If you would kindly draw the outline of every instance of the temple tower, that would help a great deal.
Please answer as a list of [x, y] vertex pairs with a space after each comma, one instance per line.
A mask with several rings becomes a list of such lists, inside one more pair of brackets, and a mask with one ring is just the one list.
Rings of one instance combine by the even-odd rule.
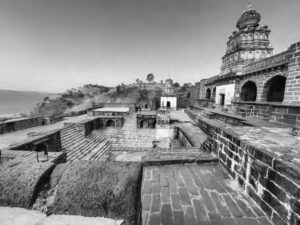
[[242, 13], [236, 24], [237, 30], [233, 32], [229, 39], [227, 43], [227, 47], [225, 55], [222, 58], [221, 75], [233, 72], [238, 75], [241, 73], [243, 65], [265, 58], [269, 57], [273, 55], [273, 49], [270, 45], [269, 36], [271, 31], [266, 25], [261, 27], [259, 23], [261, 19], [261, 15], [256, 11], [250, 3]]
[[173, 81], [170, 77], [169, 79], [166, 79], [164, 87], [162, 96], [161, 97], [161, 108], [169, 110], [176, 110], [177, 108], [177, 97], [175, 93], [174, 92]]

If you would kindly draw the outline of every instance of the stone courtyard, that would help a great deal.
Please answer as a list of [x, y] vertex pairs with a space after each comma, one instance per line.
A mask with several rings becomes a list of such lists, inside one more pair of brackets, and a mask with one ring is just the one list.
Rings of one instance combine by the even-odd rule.
[[269, 225], [273, 224], [264, 213], [251, 198], [247, 196], [229, 176], [227, 172], [217, 163], [209, 163], [211, 164], [187, 165], [153, 166], [144, 167], [141, 197], [142, 201], [142, 211], [143, 224], [148, 225], [154, 225], [158, 224], [167, 225], [185, 225], [195, 225], [199, 224], [212, 225], [245, 225]]
[[[66, 104], [67, 109], [60, 115], [29, 117], [0, 122], [0, 225], [75, 225], [79, 224], [124, 225], [300, 225], [300, 42], [291, 44], [285, 51], [275, 55], [270, 42], [271, 29], [266, 25], [260, 26], [261, 14], [249, 3], [237, 21], [235, 29], [226, 42], [226, 48], [219, 73], [195, 83], [174, 84], [171, 78], [157, 82], [152, 73], [147, 75], [147, 84], [137, 78], [134, 84], [121, 84], [111, 88], [99, 85], [88, 85], [98, 90], [91, 94], [78, 91], [77, 98], [73, 89], [61, 95], [59, 104]], [[44, 99], [40, 107], [50, 104], [53, 100], [49, 97]], [[77, 107], [85, 108], [70, 113], [66, 112]]]

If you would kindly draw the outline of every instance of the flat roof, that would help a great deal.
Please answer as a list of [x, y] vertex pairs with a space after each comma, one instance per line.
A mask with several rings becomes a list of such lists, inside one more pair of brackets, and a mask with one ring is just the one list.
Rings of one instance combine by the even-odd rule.
[[95, 109], [92, 111], [101, 112], [129, 112], [129, 107], [105, 107], [101, 108]]
[[156, 116], [157, 112], [156, 114], [156, 111], [141, 111], [136, 113], [138, 114], [136, 115], [147, 115], [152, 116], [150, 115], [155, 116]]

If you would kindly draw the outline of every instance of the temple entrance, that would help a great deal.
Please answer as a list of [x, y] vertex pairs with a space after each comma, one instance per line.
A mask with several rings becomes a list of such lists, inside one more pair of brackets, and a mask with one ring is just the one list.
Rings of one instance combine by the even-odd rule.
[[170, 108], [171, 106], [171, 105], [170, 101], [167, 101], [167, 108]]
[[115, 122], [113, 120], [109, 120], [107, 121], [105, 126], [108, 127], [115, 127]]
[[225, 105], [225, 94], [220, 94], [220, 105], [223, 106]]
[[141, 123], [140, 127], [143, 128], [148, 128], [149, 126], [149, 124], [147, 120], [142, 120]]

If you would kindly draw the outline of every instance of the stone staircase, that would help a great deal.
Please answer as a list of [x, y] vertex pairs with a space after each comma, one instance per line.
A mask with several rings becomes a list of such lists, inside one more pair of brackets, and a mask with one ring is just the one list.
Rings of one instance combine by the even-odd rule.
[[67, 155], [67, 161], [84, 160], [102, 160], [106, 157], [103, 156], [110, 150], [110, 144], [108, 140], [102, 130], [94, 130], [91, 134], [86, 137], [78, 130], [74, 126], [65, 127], [61, 132], [62, 149]]
[[110, 141], [111, 145], [111, 150], [114, 151], [148, 151], [152, 149], [152, 141], [155, 140], [155, 136], [156, 132], [155, 129], [138, 129], [136, 126], [136, 115], [137, 114], [133, 113], [126, 117], [124, 124], [122, 128], [106, 128], [103, 130], [105, 134]]
[[152, 141], [155, 140], [155, 130], [147, 129], [148, 130], [139, 129], [125, 130], [123, 129], [117, 130], [113, 128], [107, 128], [103, 130], [105, 134], [110, 141], [111, 143], [112, 151], [147, 151], [152, 149]]

